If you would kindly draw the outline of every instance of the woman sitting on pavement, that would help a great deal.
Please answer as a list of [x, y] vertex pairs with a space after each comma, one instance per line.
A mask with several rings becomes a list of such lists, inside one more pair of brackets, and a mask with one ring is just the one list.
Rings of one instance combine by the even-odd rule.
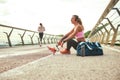
[[[64, 46], [63, 45], [66, 41], [67, 45], [66, 48], [62, 50], [60, 50], [60, 53], [63, 54], [70, 54], [71, 53], [70, 50], [72, 46], [76, 51], [77, 47], [77, 46], [80, 42], [85, 41], [84, 32], [84, 28], [82, 24], [82, 22], [78, 15], [73, 15], [71, 19], [71, 23], [75, 26], [74, 27], [72, 30], [62, 37], [62, 38], [58, 43], [58, 45]], [[50, 51], [51, 50], [53, 52], [57, 51], [54, 49], [56, 48], [52, 48], [48, 47]]]

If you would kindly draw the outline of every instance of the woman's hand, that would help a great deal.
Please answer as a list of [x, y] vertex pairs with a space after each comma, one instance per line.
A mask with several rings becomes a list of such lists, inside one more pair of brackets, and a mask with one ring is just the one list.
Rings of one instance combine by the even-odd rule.
[[62, 40], [61, 47], [63, 47], [64, 43]]
[[65, 44], [64, 40], [62, 41], [60, 41], [56, 44], [59, 44], [57, 45], [63, 47], [64, 42]]
[[62, 41], [58, 41], [60, 42], [57, 42], [58, 46], [61, 45]]

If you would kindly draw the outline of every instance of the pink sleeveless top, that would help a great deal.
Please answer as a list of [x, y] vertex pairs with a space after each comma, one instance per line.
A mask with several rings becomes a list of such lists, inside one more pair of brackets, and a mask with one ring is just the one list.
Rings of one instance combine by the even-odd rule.
[[84, 36], [84, 32], [82, 31], [80, 32], [79, 32], [74, 36], [77, 38], [83, 38]]

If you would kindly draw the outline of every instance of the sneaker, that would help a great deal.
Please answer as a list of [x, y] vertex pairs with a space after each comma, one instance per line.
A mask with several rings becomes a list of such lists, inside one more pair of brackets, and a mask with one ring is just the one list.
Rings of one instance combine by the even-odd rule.
[[55, 54], [56, 50], [55, 48], [50, 48], [52, 47], [47, 46], [50, 51], [54, 53], [52, 54]]
[[70, 50], [64, 49], [65, 50], [61, 50], [60, 53], [63, 54], [71, 54]]
[[42, 46], [40, 43], [40, 48]]

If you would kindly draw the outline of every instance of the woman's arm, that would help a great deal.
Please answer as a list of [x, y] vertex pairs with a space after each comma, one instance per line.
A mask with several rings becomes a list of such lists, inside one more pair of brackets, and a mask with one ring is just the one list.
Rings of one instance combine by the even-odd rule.
[[65, 42], [70, 39], [75, 37], [75, 36], [77, 33], [79, 29], [79, 26], [75, 27], [72, 33], [62, 41]]
[[60, 41], [61, 42], [66, 38], [72, 33], [73, 33], [74, 29], [73, 27], [73, 29], [62, 37]]

